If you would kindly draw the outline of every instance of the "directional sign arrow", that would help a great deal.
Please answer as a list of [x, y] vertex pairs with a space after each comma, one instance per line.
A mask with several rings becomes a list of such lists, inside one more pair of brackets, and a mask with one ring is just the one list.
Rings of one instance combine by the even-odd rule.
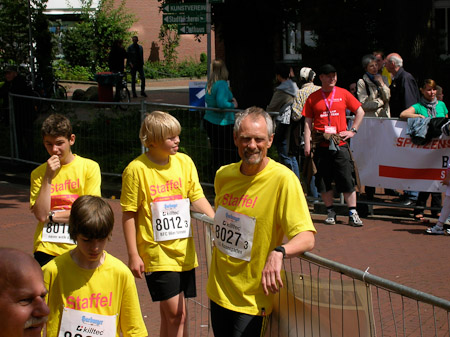
[[165, 13], [180, 13], [195, 12], [199, 12], [206, 11], [206, 4], [204, 3], [180, 3], [178, 4], [165, 4], [162, 9], [164, 14]]
[[200, 23], [206, 23], [206, 13], [198, 13], [195, 15], [163, 15], [163, 23], [168, 24], [179, 24]]

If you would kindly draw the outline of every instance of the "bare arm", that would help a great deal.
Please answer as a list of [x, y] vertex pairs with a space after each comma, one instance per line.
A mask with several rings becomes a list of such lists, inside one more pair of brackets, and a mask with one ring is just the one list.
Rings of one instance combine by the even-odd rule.
[[143, 278], [144, 269], [144, 265], [143, 261], [139, 255], [137, 247], [136, 238], [136, 223], [135, 219], [136, 213], [134, 212], [123, 212], [122, 219], [123, 230], [129, 259], [128, 265], [134, 276], [138, 278]]
[[412, 106], [401, 112], [402, 113], [398, 116], [403, 119], [412, 118], [425, 118], [423, 115], [417, 114], [413, 106]]
[[[355, 119], [353, 125], [353, 129], [354, 127], [357, 131], [358, 130], [360, 125], [362, 122], [365, 113], [362, 107], [360, 106], [355, 112]], [[353, 137], [356, 133], [352, 131], [342, 131], [338, 134], [342, 137], [343, 137], [343, 140], [346, 140]]]
[[[47, 222], [49, 213], [51, 209], [51, 189], [52, 181], [61, 167], [61, 164], [58, 155], [52, 155], [47, 161], [47, 165], [39, 192], [39, 194], [33, 206], [32, 211], [36, 218], [41, 222]], [[68, 220], [69, 211], [59, 212], [62, 213], [66, 213], [66, 219], [63, 219], [61, 214], [58, 215], [58, 221], [67, 222], [62, 220]], [[57, 221], [55, 214], [54, 221]]]
[[214, 218], [215, 213], [207, 199], [204, 197], [192, 202], [192, 209], [193, 211], [205, 214], [211, 218]]
[[311, 152], [311, 138], [312, 122], [312, 118], [309, 118], [305, 117], [304, 134], [304, 143], [305, 141], [304, 152], [306, 157], [309, 157]]
[[[262, 272], [262, 285], [265, 295], [269, 295], [269, 291], [275, 293], [279, 291], [279, 287], [283, 287], [283, 284], [280, 273], [283, 262], [283, 255], [281, 252], [273, 251], [269, 253], [264, 269]], [[295, 257], [305, 252], [313, 249], [315, 241], [314, 233], [310, 231], [306, 231], [300, 233], [295, 236], [287, 243], [282, 245], [284, 246], [286, 253], [286, 258], [290, 258]]]

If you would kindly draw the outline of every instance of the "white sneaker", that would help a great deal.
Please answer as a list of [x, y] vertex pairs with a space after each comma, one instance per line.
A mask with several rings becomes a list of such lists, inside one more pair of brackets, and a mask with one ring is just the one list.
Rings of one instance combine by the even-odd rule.
[[363, 222], [362, 221], [359, 217], [358, 213], [356, 212], [354, 213], [350, 213], [349, 218], [349, 225], [355, 227], [359, 227], [363, 226]]
[[[434, 226], [429, 228], [425, 231], [429, 234], [438, 235], [444, 235], [445, 233], [444, 228], [437, 225]], [[449, 231], [447, 230], [446, 230], [447, 232]]]
[[325, 220], [325, 224], [332, 225], [336, 224], [336, 218], [337, 216], [335, 211], [333, 210], [329, 210], [327, 216], [327, 218]]

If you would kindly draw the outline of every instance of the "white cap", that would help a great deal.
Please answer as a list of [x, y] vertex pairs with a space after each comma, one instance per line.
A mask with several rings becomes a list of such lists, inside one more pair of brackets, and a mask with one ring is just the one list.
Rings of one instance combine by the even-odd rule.
[[[302, 67], [300, 71], [300, 78], [308, 81], [310, 73], [312, 70], [311, 68], [307, 67]], [[314, 76], [310, 79], [312, 80], [314, 80], [315, 74], [314, 72]]]

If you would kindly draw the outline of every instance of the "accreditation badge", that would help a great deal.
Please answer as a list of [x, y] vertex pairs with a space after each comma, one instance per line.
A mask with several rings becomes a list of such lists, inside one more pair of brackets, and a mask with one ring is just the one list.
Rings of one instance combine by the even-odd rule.
[[59, 334], [58, 337], [89, 337], [94, 336], [115, 337], [117, 328], [116, 323], [116, 319], [117, 315], [112, 315], [112, 316], [90, 313], [68, 308], [64, 308], [63, 310]]
[[154, 236], [154, 240], [158, 242], [176, 239], [184, 239], [192, 236], [191, 232], [190, 201], [187, 197], [186, 199], [179, 199], [164, 201], [160, 201], [151, 203], [152, 219], [153, 230]]
[[256, 218], [228, 210], [222, 206], [219, 206], [215, 214], [214, 221], [214, 238], [216, 247], [225, 254], [246, 261], [250, 261], [256, 222]]

